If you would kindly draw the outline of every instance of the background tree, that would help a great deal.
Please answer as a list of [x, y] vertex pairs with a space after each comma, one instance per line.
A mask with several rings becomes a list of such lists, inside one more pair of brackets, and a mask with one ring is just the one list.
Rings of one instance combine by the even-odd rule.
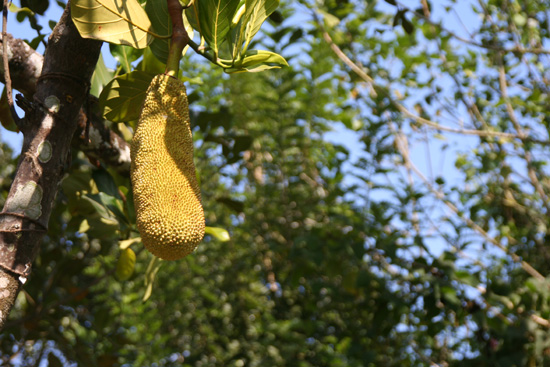
[[[286, 57], [289, 67], [257, 74], [224, 74], [220, 68], [192, 56], [181, 63], [186, 76], [202, 80], [188, 86], [196, 144], [196, 159], [208, 226], [228, 229], [232, 238], [226, 242], [222, 231], [213, 232], [193, 255], [177, 262], [154, 263], [135, 238], [126, 164], [112, 159], [131, 135], [132, 122], [123, 123], [106, 87], [102, 100], [111, 123], [92, 113], [92, 145], [75, 135], [71, 162], [57, 198], [45, 241], [1, 338], [4, 364], [92, 365], [293, 366], [452, 366], [543, 366], [549, 363], [547, 253], [548, 171], [546, 167], [548, 75], [548, 8], [536, 1], [481, 1], [468, 3], [419, 3], [338, 1], [284, 3], [273, 15], [254, 48], [269, 49]], [[110, 51], [117, 59], [118, 89], [124, 90], [123, 74], [164, 69], [151, 52], [111, 45]], [[125, 282], [116, 277], [117, 262], [128, 245], [138, 253], [134, 272]], [[1, 159], [4, 198], [15, 170], [11, 152], [4, 147]], [[339, 144], [327, 138], [334, 127], [347, 138]], [[112, 77], [99, 78], [104, 68], [99, 63], [93, 81], [106, 85]], [[102, 123], [110, 128], [95, 136]], [[37, 4], [26, 3], [39, 15]]]

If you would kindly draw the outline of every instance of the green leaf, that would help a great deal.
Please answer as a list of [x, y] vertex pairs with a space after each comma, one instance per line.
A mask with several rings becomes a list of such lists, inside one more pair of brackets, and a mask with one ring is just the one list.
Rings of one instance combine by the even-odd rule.
[[[193, 39], [194, 35], [194, 31], [192, 26], [185, 12], [183, 12], [183, 21], [185, 29], [187, 32], [190, 39]], [[189, 48], [189, 45], [188, 45], [183, 49], [182, 54], [184, 56]]]
[[99, 191], [116, 198], [121, 200], [121, 197], [117, 186], [113, 178], [109, 172], [103, 168], [99, 168], [92, 171], [92, 177], [97, 186]]
[[[126, 199], [124, 210], [127, 216], [128, 220], [129, 223], [134, 224], [136, 221], [136, 215], [134, 205], [133, 194], [133, 190], [130, 189], [125, 193]], [[128, 189], [124, 187], [123, 189]]]
[[112, 43], [126, 45], [138, 48], [145, 48], [152, 42], [153, 36], [158, 37], [168, 37], [156, 35], [153, 31], [151, 23], [146, 13], [137, 0], [73, 0], [71, 3], [71, 12], [72, 18], [80, 34], [84, 38], [90, 38]]
[[227, 230], [217, 227], [212, 227], [206, 226], [205, 229], [205, 233], [211, 235], [217, 239], [222, 242], [226, 242], [230, 240], [230, 236]]
[[26, 7], [19, 7], [14, 4], [11, 2], [10, 1], [8, 8], [9, 11], [13, 13], [21, 13], [31, 15], [29, 16], [34, 16], [35, 14], [30, 8]]
[[109, 46], [112, 56], [118, 61], [122, 68], [125, 73], [128, 73], [132, 71], [132, 67], [131, 63], [139, 58], [143, 53], [143, 51], [138, 50], [134, 48], [128, 46], [111, 44]]
[[165, 63], [161, 62], [152, 52], [150, 48], [145, 48], [142, 61], [138, 65], [136, 69], [142, 71], [155, 75], [159, 74], [164, 72], [166, 67]]
[[[163, 0], [161, 1], [146, 1], [145, 10], [150, 20], [155, 31], [162, 34], [172, 34], [172, 24], [170, 15], [168, 11], [167, 2]], [[150, 46], [152, 52], [161, 62], [166, 63], [168, 56], [170, 44], [170, 39], [154, 39]]]
[[124, 250], [128, 248], [133, 244], [141, 242], [141, 237], [137, 237], [135, 238], [128, 239], [120, 241], [119, 242], [119, 248], [122, 250]]
[[237, 26], [240, 22], [242, 17], [245, 13], [246, 9], [245, 4], [245, 0], [240, 0], [237, 10], [234, 15], [230, 27], [233, 28]]
[[41, 34], [34, 38], [33, 39], [29, 44], [30, 47], [36, 50], [40, 44], [44, 39], [46, 36], [45, 34]]
[[276, 10], [279, 5], [279, 0], [247, 0], [245, 4], [246, 8], [246, 12], [242, 23], [245, 28], [244, 36], [245, 40], [245, 44], [243, 50], [245, 53], [254, 36], [257, 34], [265, 20]]
[[514, 14], [512, 18], [515, 24], [519, 27], [523, 27], [527, 23], [527, 19], [524, 14], [517, 13], [515, 14]]
[[[202, 0], [194, 3], [194, 16], [197, 16], [199, 25], [199, 31], [213, 51], [217, 57], [221, 45], [230, 29], [231, 23], [239, 4], [239, 0]], [[191, 24], [194, 22], [190, 19]]]
[[340, 19], [337, 17], [327, 12], [320, 9], [318, 10], [323, 16], [324, 23], [327, 28], [331, 29], [335, 27], [340, 23]]
[[269, 69], [275, 68], [279, 68], [283, 66], [288, 66], [288, 64], [284, 58], [280, 55], [269, 51], [261, 50], [251, 50], [246, 53], [244, 58], [240, 63], [236, 64], [234, 68], [223, 69], [226, 73], [249, 72], [257, 72]]
[[4, 88], [2, 94], [0, 98], [0, 122], [4, 128], [10, 131], [18, 132], [19, 130], [14, 120], [8, 103], [7, 94], [6, 88]]
[[202, 34], [200, 26], [200, 24], [198, 21], [198, 17], [199, 9], [196, 3], [195, 3], [190, 7], [185, 10], [184, 13], [186, 16], [188, 22], [194, 30], [198, 31], [202, 36]]
[[457, 270], [457, 271], [453, 273], [454, 277], [461, 282], [470, 286], [475, 287], [480, 283], [479, 279], [473, 274], [465, 270]]
[[134, 271], [136, 260], [136, 255], [132, 249], [128, 248], [121, 251], [120, 256], [118, 260], [115, 273], [117, 278], [122, 281], [128, 280], [132, 275]]
[[101, 53], [93, 74], [91, 80], [91, 86], [90, 93], [95, 96], [99, 96], [105, 85], [111, 80], [113, 76], [113, 72], [106, 67], [102, 54]]
[[408, 34], [412, 34], [414, 30], [414, 26], [404, 15], [402, 18], [401, 24], [403, 28], [406, 32]]
[[113, 241], [117, 237], [120, 235], [118, 231], [119, 229], [119, 222], [115, 219], [103, 217], [92, 217], [94, 218], [85, 219], [80, 223], [78, 231], [82, 233], [86, 233], [90, 238]]
[[140, 110], [150, 83], [154, 76], [154, 74], [137, 70], [114, 78], [103, 90], [99, 98], [100, 105], [104, 107], [104, 115], [106, 119], [115, 122], [120, 122], [136, 120], [139, 118]]
[[129, 225], [128, 219], [123, 212], [122, 201], [102, 192], [96, 194], [86, 194], [81, 197], [89, 202], [95, 209], [101, 218], [106, 218], [112, 220], [116, 220], [117, 224], [124, 225]]
[[82, 195], [82, 199], [91, 204], [99, 216], [99, 217], [111, 220], [114, 220], [114, 217], [108, 209], [101, 201], [97, 195], [98, 194], [95, 194], [95, 198], [93, 195], [89, 194], [84, 194], [86, 195]]
[[162, 264], [162, 260], [155, 256], [153, 256], [147, 268], [145, 275], [145, 283], [146, 289], [144, 295], [142, 299], [143, 302], [147, 301], [150, 297], [152, 293], [153, 285], [156, 275]]

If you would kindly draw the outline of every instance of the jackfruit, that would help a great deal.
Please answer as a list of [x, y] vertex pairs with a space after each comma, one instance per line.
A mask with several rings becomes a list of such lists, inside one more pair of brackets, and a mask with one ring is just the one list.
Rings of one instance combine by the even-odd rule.
[[146, 97], [131, 145], [131, 178], [133, 189], [137, 226], [146, 249], [159, 258], [166, 260], [177, 260], [191, 253], [203, 239], [205, 230], [205, 222], [200, 190], [197, 180], [193, 158], [193, 144], [186, 91], [182, 81], [166, 75], [157, 75], [153, 79], [146, 93]]

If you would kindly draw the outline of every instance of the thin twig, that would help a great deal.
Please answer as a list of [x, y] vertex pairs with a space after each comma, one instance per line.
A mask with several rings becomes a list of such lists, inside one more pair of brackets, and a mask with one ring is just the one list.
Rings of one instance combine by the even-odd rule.
[[442, 31], [448, 34], [452, 37], [464, 43], [477, 47], [485, 49], [507, 53], [518, 53], [525, 54], [529, 53], [536, 54], [550, 54], [550, 50], [543, 48], [526, 48], [521, 45], [516, 45], [516, 47], [510, 48], [499, 47], [499, 46], [488, 44], [483, 44], [464, 38], [449, 30], [445, 28], [440, 24], [433, 21], [428, 17], [421, 13], [411, 9], [399, 2], [398, 3], [401, 9], [421, 18], [430, 24], [437, 27]]
[[376, 87], [376, 90], [381, 91], [400, 112], [419, 123], [427, 125], [437, 130], [464, 135], [470, 135], [484, 137], [493, 137], [507, 140], [520, 139], [541, 144], [550, 144], [550, 141], [543, 141], [524, 136], [524, 138], [515, 134], [500, 132], [484, 130], [455, 129], [441, 125], [436, 122], [423, 118], [411, 112], [403, 105], [393, 98], [385, 88], [378, 86], [372, 78], [359, 66], [355, 63], [341, 50], [339, 46], [335, 44], [331, 37], [322, 25], [317, 14], [312, 9], [312, 14], [314, 19], [321, 31], [324, 39], [336, 55], [362, 79], [372, 87]]
[[5, 82], [8, 103], [12, 117], [18, 127], [20, 123], [20, 119], [15, 109], [13, 99], [12, 90], [12, 86], [9, 68], [8, 56], [7, 27], [7, 16], [9, 1], [5, 0], [3, 2], [3, 12], [2, 35], [3, 57], [3, 62]]
[[[433, 195], [440, 200], [456, 215], [467, 224], [469, 228], [480, 234], [484, 239], [510, 256], [515, 262], [519, 263], [526, 272], [533, 277], [540, 280], [545, 280], [544, 276], [541, 274], [528, 263], [520, 258], [517, 254], [511, 252], [497, 240], [489, 235], [486, 231], [473, 221], [461, 214], [459, 209], [450, 201], [446, 198], [444, 194], [435, 188], [431, 183], [410, 159], [408, 151], [405, 144], [406, 138], [403, 134], [399, 134], [395, 129], [391, 123], [389, 123], [390, 128], [394, 133], [396, 137], [396, 145], [407, 166], [411, 168]], [[512, 238], [508, 238], [511, 244], [516, 243], [516, 240]]]
[[[520, 124], [508, 94], [508, 90], [506, 78], [506, 72], [502, 58], [499, 58], [499, 79], [500, 91], [506, 106], [506, 109], [511, 122], [514, 126], [520, 139], [526, 136], [526, 134]], [[533, 167], [531, 152], [524, 148], [524, 156], [527, 166], [528, 175], [534, 188], [540, 196], [547, 211], [550, 212], [550, 205], [548, 201], [548, 197], [545, 192], [539, 181], [534, 168]]]

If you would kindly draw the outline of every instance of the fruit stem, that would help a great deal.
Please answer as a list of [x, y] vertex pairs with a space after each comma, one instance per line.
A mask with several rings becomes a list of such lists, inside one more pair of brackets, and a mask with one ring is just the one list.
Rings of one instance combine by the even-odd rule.
[[183, 10], [179, 0], [167, 0], [168, 11], [170, 15], [172, 23], [172, 35], [168, 58], [167, 60], [165, 74], [170, 76], [177, 77], [179, 69], [179, 65], [183, 50], [190, 40], [190, 39], [184, 26], [182, 14]]

